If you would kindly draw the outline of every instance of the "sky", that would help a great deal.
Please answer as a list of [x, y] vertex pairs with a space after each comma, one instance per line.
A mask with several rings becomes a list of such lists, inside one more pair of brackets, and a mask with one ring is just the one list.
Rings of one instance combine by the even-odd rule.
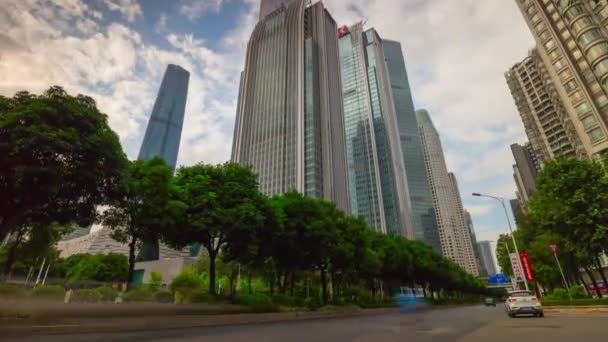
[[[0, 95], [11, 96], [22, 89], [38, 94], [53, 85], [60, 85], [73, 94], [82, 93], [93, 97], [102, 111], [108, 115], [110, 125], [118, 134], [129, 157], [136, 158], [166, 64], [178, 64], [190, 71], [190, 85], [178, 164], [191, 165], [199, 162], [218, 163], [229, 159], [232, 140], [240, 71], [243, 67], [246, 43], [257, 20], [260, 0], [3, 0], [0, 9]], [[368, 28], [374, 27], [383, 38], [400, 41], [403, 47], [416, 108], [427, 108], [440, 133], [449, 169], [456, 174], [465, 207], [472, 213], [478, 240], [497, 240], [497, 235], [507, 230], [505, 214], [497, 201], [470, 196], [473, 191], [514, 198], [515, 186], [512, 176], [513, 160], [509, 145], [526, 141], [522, 124], [505, 81], [504, 72], [526, 56], [535, 43], [514, 1], [502, 0], [325, 0], [325, 5], [339, 25], [349, 25], [366, 19]]]

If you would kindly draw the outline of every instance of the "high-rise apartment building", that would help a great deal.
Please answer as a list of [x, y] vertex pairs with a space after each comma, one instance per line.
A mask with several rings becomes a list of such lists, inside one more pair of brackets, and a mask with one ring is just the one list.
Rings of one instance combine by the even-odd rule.
[[495, 264], [492, 252], [491, 241], [479, 241], [478, 244], [481, 256], [482, 267], [488, 275], [492, 275], [497, 273]]
[[529, 201], [530, 197], [536, 188], [536, 180], [537, 174], [541, 167], [540, 163], [536, 157], [530, 144], [529, 143], [523, 146], [518, 144], [511, 144], [511, 150], [516, 163], [513, 166], [514, 173], [513, 175], [517, 188], [517, 192], [518, 200], [524, 205]]
[[[344, 120], [339, 65], [337, 27], [334, 20], [320, 1], [307, 7], [307, 0], [277, 1], [264, 0], [261, 7], [266, 11], [267, 6], [274, 8], [259, 20], [248, 43], [244, 70], [241, 75], [232, 157], [233, 161], [252, 166], [259, 176], [260, 190], [267, 194], [278, 194], [296, 190], [308, 196], [328, 199], [335, 202], [340, 209], [350, 212], [350, 206], [344, 132]], [[275, 8], [269, 3], [280, 4]]]
[[471, 214], [465, 209], [464, 212], [465, 216], [465, 220], [470, 237], [471, 242], [478, 271], [480, 276], [486, 276], [488, 275], [483, 273], [484, 269], [481, 266], [481, 256], [478, 244]]
[[571, 156], [585, 156], [586, 153], [570, 118], [552, 80], [536, 49], [530, 51], [529, 56], [522, 61], [514, 65], [505, 75], [509, 87], [519, 112], [534, 155], [538, 158], [541, 163], [558, 155]]
[[516, 0], [521, 11], [536, 41], [538, 54], [556, 90], [556, 96], [560, 99], [587, 156], [594, 156], [604, 152], [608, 147], [608, 12], [607, 1], [559, 0]]
[[346, 145], [352, 213], [366, 218], [369, 224], [384, 232], [414, 238], [413, 230], [410, 221], [410, 201], [397, 126], [397, 121], [383, 47], [383, 41], [374, 29], [364, 30], [361, 22], [350, 27], [343, 26], [339, 30], [339, 45], [346, 137]]
[[411, 206], [411, 218], [415, 239], [429, 244], [437, 253], [442, 252], [432, 195], [430, 188], [424, 156], [419, 133], [418, 126], [403, 53], [401, 43], [384, 39], [383, 44], [384, 54], [388, 68], [390, 79], [395, 111], [397, 116], [397, 125], [407, 180]]
[[469, 273], [478, 275], [478, 269], [475, 260], [470, 234], [466, 225], [464, 210], [455, 176], [448, 172], [439, 134], [426, 110], [418, 110], [416, 113], [428, 176], [433, 199], [443, 255], [453, 260]]
[[147, 127], [143, 142], [141, 146], [138, 158], [140, 160], [147, 160], [157, 156], [161, 157], [164, 160], [175, 170], [179, 148], [187, 98], [189, 78], [189, 72], [177, 65], [169, 64], [165, 72]]
[[[169, 64], [164, 74], [140, 150], [138, 160], [147, 160], [156, 157], [161, 157], [174, 171], [176, 167], [186, 106], [189, 80], [189, 72], [177, 65]], [[143, 244], [139, 252], [139, 260], [158, 260], [160, 256], [158, 240], [148, 238]]]

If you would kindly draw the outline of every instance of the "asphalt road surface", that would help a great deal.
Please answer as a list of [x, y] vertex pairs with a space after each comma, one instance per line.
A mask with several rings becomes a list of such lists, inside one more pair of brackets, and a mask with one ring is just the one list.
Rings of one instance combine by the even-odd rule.
[[591, 315], [570, 315], [546, 314], [545, 318], [524, 317], [520, 318], [509, 318], [500, 304], [496, 308], [479, 306], [448, 308], [411, 313], [396, 313], [345, 318], [250, 325], [178, 329], [164, 329], [119, 333], [32, 336], [15, 339], [20, 342], [31, 341], [130, 341], [224, 341], [228, 342], [275, 341], [297, 342], [330, 341], [380, 342], [385, 341], [482, 341], [489, 342], [560, 341], [577, 342], [608, 341], [608, 315], [595, 314]]

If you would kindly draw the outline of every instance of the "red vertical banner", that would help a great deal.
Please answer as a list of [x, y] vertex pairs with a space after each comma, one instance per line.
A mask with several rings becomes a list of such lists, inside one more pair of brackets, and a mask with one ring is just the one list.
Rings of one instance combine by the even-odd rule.
[[536, 279], [535, 278], [532, 267], [529, 257], [528, 253], [524, 251], [525, 252], [520, 252], [520, 256], [521, 262], [525, 277], [527, 281], [533, 281]]

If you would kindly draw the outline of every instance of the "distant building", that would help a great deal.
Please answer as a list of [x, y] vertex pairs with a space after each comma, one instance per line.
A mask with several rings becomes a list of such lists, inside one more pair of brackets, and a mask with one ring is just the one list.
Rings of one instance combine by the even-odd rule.
[[491, 241], [479, 241], [478, 244], [481, 256], [482, 265], [487, 275], [492, 275], [497, 273], [492, 251]]
[[512, 144], [511, 147], [512, 153], [515, 160], [513, 167], [514, 174], [513, 175], [517, 188], [518, 194], [518, 198], [525, 207], [531, 196], [536, 189], [536, 180], [537, 174], [540, 169], [540, 164], [537, 160], [534, 154], [529, 143], [524, 146], [517, 144]]
[[399, 42], [388, 40], [383, 40], [383, 49], [389, 74], [395, 110], [397, 117], [397, 123], [411, 206], [411, 218], [415, 239], [429, 244], [437, 253], [441, 253], [441, 247], [435, 209], [425, 162], [423, 149], [419, 132], [419, 126], [416, 116], [402, 47]]
[[433, 197], [442, 250], [442, 254], [454, 261], [470, 274], [478, 275], [479, 271], [475, 259], [469, 230], [465, 222], [465, 215], [457, 183], [453, 174], [448, 172], [439, 134], [426, 110], [418, 110], [416, 114], [429, 178], [429, 182]]
[[177, 65], [169, 64], [164, 75], [148, 124], [138, 157], [139, 160], [148, 160], [157, 156], [165, 160], [175, 171], [177, 160], [185, 112], [189, 80], [189, 72]]
[[92, 226], [86, 227], [80, 227], [76, 226], [73, 231], [63, 236], [62, 236], [61, 240], [69, 240], [80, 237], [88, 235], [91, 231]]
[[[335, 202], [338, 208], [350, 213], [350, 205], [344, 131], [344, 118], [339, 66], [337, 25], [321, 1], [308, 6], [307, 0], [277, 1], [263, 0], [261, 16], [248, 42], [244, 69], [241, 76], [232, 154], [232, 160], [241, 164], [251, 166], [258, 175], [260, 190], [267, 195], [280, 194], [294, 190], [314, 198], [321, 198]], [[267, 8], [273, 8], [278, 3], [287, 3], [275, 10], [268, 12]]]
[[79, 254], [117, 253], [121, 254], [128, 255], [128, 245], [115, 241], [111, 236], [111, 229], [107, 228], [103, 228], [90, 234], [66, 240], [62, 240], [57, 243], [57, 247], [61, 258], [66, 258], [72, 255]]
[[484, 273], [486, 269], [483, 269], [481, 262], [481, 256], [479, 248], [477, 241], [471, 214], [466, 210], [464, 210], [465, 216], [465, 220], [470, 236], [470, 238], [475, 258], [475, 260], [480, 276], [488, 276]]
[[362, 22], [349, 27], [345, 26], [339, 29], [339, 45], [346, 134], [346, 146], [352, 214], [365, 217], [369, 225], [383, 232], [401, 235], [413, 239], [414, 235], [411, 223], [410, 210], [411, 206], [397, 125], [397, 119], [393, 103], [388, 70], [385, 61], [383, 46], [384, 41], [374, 29], [364, 30]]

